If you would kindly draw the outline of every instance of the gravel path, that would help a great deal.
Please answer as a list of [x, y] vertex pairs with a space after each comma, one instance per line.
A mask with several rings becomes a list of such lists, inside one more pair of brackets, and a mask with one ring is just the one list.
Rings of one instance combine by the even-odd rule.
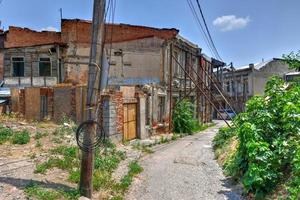
[[145, 157], [141, 160], [141, 164], [145, 170], [135, 180], [126, 197], [129, 200], [170, 200], [201, 200], [223, 200], [225, 199], [236, 200], [240, 199], [239, 195], [231, 188], [228, 180], [224, 176], [221, 169], [214, 158], [214, 154], [212, 148], [212, 140], [218, 129], [224, 125], [224, 122], [217, 121], [217, 125], [208, 129], [201, 133], [181, 139], [173, 143], [161, 146], [156, 149], [155, 153]]

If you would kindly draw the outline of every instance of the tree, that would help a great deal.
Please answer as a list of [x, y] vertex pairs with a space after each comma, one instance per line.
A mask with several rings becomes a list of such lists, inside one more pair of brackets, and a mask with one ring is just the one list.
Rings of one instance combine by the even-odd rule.
[[300, 51], [299, 49], [298, 53], [292, 52], [290, 54], [286, 55], [284, 53], [283, 57], [284, 61], [288, 64], [290, 69], [294, 69], [298, 71], [300, 71]]

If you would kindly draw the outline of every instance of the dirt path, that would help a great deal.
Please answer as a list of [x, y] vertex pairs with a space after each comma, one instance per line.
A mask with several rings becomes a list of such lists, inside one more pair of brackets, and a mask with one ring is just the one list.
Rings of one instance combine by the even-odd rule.
[[165, 145], [156, 150], [156, 152], [142, 159], [141, 164], [145, 171], [136, 179], [126, 197], [129, 200], [158, 200], [156, 199], [165, 200], [173, 199], [192, 200], [223, 200], [225, 199], [236, 200], [240, 199], [239, 195], [230, 188], [229, 182], [224, 176], [221, 169], [214, 158], [214, 154], [212, 148], [212, 139], [220, 127], [225, 124], [222, 122], [218, 121], [216, 126], [212, 127], [201, 133], [181, 139], [173, 143]]

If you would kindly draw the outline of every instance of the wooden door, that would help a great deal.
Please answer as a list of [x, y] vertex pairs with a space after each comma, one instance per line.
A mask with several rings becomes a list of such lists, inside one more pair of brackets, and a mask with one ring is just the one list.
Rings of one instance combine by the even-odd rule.
[[136, 123], [137, 125], [136, 118], [136, 104], [124, 104], [124, 140], [131, 140], [136, 138], [137, 136], [137, 131]]

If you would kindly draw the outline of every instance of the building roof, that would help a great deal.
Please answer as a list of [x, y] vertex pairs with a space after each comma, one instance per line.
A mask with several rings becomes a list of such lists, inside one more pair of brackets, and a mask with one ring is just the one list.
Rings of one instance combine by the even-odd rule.
[[[253, 64], [254, 69], [259, 70], [263, 68], [265, 66], [271, 62], [276, 61], [282, 61], [282, 59], [278, 58], [275, 58], [265, 61]], [[237, 70], [235, 71], [240, 71], [244, 70], [251, 69], [251, 64], [247, 65], [234, 68]]]
[[285, 74], [287, 76], [296, 76], [300, 75], [300, 72], [290, 72]]

